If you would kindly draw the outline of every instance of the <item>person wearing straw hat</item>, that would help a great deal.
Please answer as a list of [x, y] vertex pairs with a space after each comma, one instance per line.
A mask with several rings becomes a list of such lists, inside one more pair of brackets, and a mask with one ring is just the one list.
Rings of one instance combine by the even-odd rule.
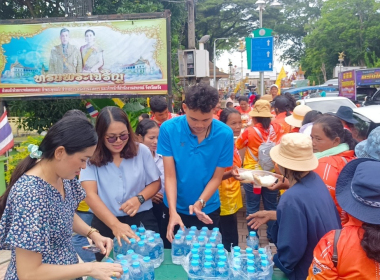
[[380, 161], [380, 127], [377, 127], [371, 131], [367, 139], [359, 143], [355, 146], [355, 153], [358, 158], [369, 158], [374, 159]]
[[283, 271], [289, 279], [306, 279], [308, 273], [308, 269], [313, 259], [313, 251], [317, 243], [325, 234], [331, 230], [340, 228], [340, 219], [334, 203], [323, 181], [317, 174], [312, 171], [318, 166], [318, 160], [313, 152], [312, 141], [309, 136], [299, 133], [292, 133], [282, 136], [280, 144], [271, 149], [270, 154], [272, 160], [278, 164], [281, 174], [289, 181], [290, 187], [282, 196], [280, 200], [276, 211], [262, 211], [252, 214], [247, 217], [248, 223], [252, 228], [256, 229], [261, 225], [271, 220], [277, 220], [273, 226], [271, 235], [277, 248], [277, 253], [273, 258], [275, 265]]
[[292, 132], [299, 132], [299, 129], [302, 127], [302, 123], [305, 116], [308, 112], [312, 110], [309, 106], [305, 105], [300, 105], [296, 106], [291, 116], [285, 117], [285, 122], [288, 124], [293, 127], [291, 131]]
[[[279, 124], [271, 124], [271, 119], [272, 115], [270, 111], [270, 104], [268, 101], [259, 99], [249, 114], [252, 118], [253, 126], [248, 127], [239, 137], [236, 141], [236, 146], [239, 150], [246, 148], [244, 159], [244, 168], [251, 170], [263, 170], [262, 166], [260, 166], [258, 158], [259, 156], [259, 148], [262, 143], [270, 142], [277, 143], [281, 137]], [[263, 198], [264, 210], [276, 210], [277, 202], [278, 190], [270, 190], [266, 188], [262, 188], [260, 193], [254, 194], [252, 183], [245, 183], [243, 186], [245, 191], [247, 215], [259, 211], [261, 197]], [[270, 233], [270, 229], [273, 223], [274, 222], [270, 222], [267, 229], [268, 239], [271, 239]]]
[[362, 158], [349, 162], [341, 172], [336, 185], [336, 197], [343, 210], [347, 212], [350, 220], [344, 225], [342, 230], [333, 230], [326, 234], [319, 242], [315, 248], [313, 262], [310, 266], [308, 280], [333, 279], [339, 279], [352, 280], [356, 279], [367, 280], [380, 279], [380, 187], [378, 183], [378, 173], [380, 169], [380, 162], [372, 159]]

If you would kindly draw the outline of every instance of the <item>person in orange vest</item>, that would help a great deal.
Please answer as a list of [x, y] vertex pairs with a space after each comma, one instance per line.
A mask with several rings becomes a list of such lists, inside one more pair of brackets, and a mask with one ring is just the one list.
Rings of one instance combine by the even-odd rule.
[[[230, 251], [231, 246], [238, 246], [239, 240], [237, 218], [237, 213], [239, 209], [243, 207], [242, 197], [239, 176], [237, 169], [242, 167], [242, 160], [238, 150], [234, 144], [233, 166], [226, 168], [221, 184], [219, 187], [219, 193], [221, 204], [220, 222], [219, 226], [222, 236], [222, 242], [226, 250]], [[221, 111], [219, 120], [229, 126], [233, 130], [235, 138], [240, 135], [242, 126], [240, 112], [233, 108], [227, 108]]]
[[325, 115], [315, 121], [312, 128], [311, 136], [313, 143], [314, 152], [319, 161], [319, 165], [314, 171], [322, 178], [334, 201], [341, 216], [342, 222], [343, 223], [347, 221], [344, 213], [336, 200], [335, 193], [336, 182], [341, 171], [346, 164], [355, 158], [354, 152], [356, 144], [356, 141], [352, 138], [352, 134], [347, 130], [343, 126], [339, 119], [330, 115]]
[[275, 111], [276, 116], [272, 123], [276, 123], [280, 125], [282, 129], [281, 130], [281, 134], [285, 134], [290, 132], [291, 131], [291, 127], [285, 120], [286, 117], [291, 115], [290, 105], [288, 99], [284, 96], [277, 96], [273, 102], [272, 101], [272, 105]]
[[342, 209], [348, 213], [349, 221], [344, 225], [342, 230], [333, 230], [327, 233], [319, 242], [315, 248], [313, 261], [309, 269], [307, 280], [328, 280], [337, 279], [354, 280], [358, 279], [363, 280], [369, 280], [380, 279], [380, 189], [378, 185], [378, 173], [380, 169], [380, 162], [372, 159], [361, 158], [349, 162], [341, 172], [336, 185], [336, 197]]
[[155, 121], [156, 121], [159, 126], [165, 121], [177, 116], [178, 115], [170, 112], [169, 113], [167, 102], [165, 97], [161, 96], [155, 96], [150, 99], [150, 106], [152, 114], [152, 115], [151, 119]]

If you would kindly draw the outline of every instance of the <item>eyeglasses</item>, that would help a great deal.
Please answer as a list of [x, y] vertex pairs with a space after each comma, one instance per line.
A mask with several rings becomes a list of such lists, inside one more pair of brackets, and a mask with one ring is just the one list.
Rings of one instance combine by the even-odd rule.
[[111, 144], [116, 142], [118, 138], [122, 141], [125, 141], [129, 139], [129, 132], [128, 134], [124, 134], [117, 136], [108, 137], [106, 138], [109, 144], [110, 142]]

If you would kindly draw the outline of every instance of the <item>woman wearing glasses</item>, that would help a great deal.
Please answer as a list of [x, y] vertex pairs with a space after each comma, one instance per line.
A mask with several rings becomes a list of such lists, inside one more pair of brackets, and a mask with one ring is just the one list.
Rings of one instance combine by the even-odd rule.
[[[147, 229], [159, 232], [156, 220], [152, 210], [152, 203], [151, 198], [160, 190], [160, 174], [149, 149], [145, 145], [139, 144], [125, 112], [119, 108], [110, 106], [102, 109], [98, 117], [95, 128], [99, 139], [95, 152], [89, 163], [88, 168], [81, 171], [80, 180], [87, 193], [86, 201], [94, 215], [92, 226], [98, 229], [102, 235], [112, 238], [116, 237], [120, 244], [120, 239], [137, 238], [129, 225], [142, 223]], [[97, 259], [101, 260], [103, 256], [97, 253]]]

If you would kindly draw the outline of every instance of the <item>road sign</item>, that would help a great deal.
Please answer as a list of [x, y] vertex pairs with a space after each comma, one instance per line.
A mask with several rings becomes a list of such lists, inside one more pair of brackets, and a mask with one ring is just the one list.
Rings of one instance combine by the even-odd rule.
[[273, 71], [273, 37], [259, 37], [255, 38], [251, 38], [251, 72]]

